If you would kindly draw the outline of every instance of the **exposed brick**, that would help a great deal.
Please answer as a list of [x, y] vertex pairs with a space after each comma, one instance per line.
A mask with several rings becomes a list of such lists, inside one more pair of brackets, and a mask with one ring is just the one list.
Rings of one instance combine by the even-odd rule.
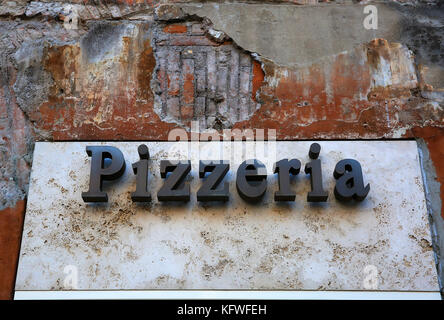
[[172, 34], [179, 33], [186, 33], [187, 31], [187, 27], [186, 25], [172, 24], [173, 25], [168, 25], [163, 28], [163, 31], [167, 33], [174, 33]]
[[179, 98], [177, 97], [168, 97], [167, 102], [167, 113], [173, 117], [179, 119], [180, 117], [180, 107]]
[[[240, 67], [239, 76], [239, 90], [240, 94], [239, 109], [239, 117], [242, 118], [248, 114], [250, 110], [250, 99], [246, 97], [250, 95], [250, 76], [251, 70], [250, 65], [244, 65]], [[245, 61], [245, 55], [241, 54], [241, 61]]]
[[167, 78], [168, 86], [167, 84], [168, 91], [168, 95], [171, 96], [175, 96], [179, 95], [180, 89], [180, 52], [172, 50], [168, 52], [168, 71]]
[[[259, 64], [258, 76], [255, 86], [251, 85], [252, 77], [251, 73], [254, 61], [250, 55], [227, 41], [222, 44], [216, 43], [205, 36], [192, 35], [172, 35], [157, 48], [161, 53], [168, 49], [167, 70], [167, 85], [160, 85], [161, 88], [168, 87], [168, 96], [176, 96], [178, 92], [177, 82], [181, 88], [180, 98], [181, 118], [176, 120], [185, 123], [192, 118], [196, 119], [196, 114], [206, 118], [200, 119], [200, 125], [210, 127], [218, 124], [213, 121], [217, 119], [227, 125], [248, 117], [253, 110], [253, 89], [257, 90], [262, 83], [263, 73]], [[164, 70], [161, 54], [158, 60], [158, 70]], [[166, 112], [162, 117], [177, 118], [170, 113]], [[164, 101], [163, 93], [161, 89], [158, 93], [160, 100]], [[163, 38], [162, 32], [166, 29], [166, 25], [158, 33], [159, 37]], [[159, 75], [158, 80], [161, 84], [164, 78]], [[189, 109], [190, 105], [196, 108], [192, 113]], [[203, 31], [201, 24], [193, 23], [194, 29], [198, 24]], [[176, 43], [176, 39], [182, 39], [180, 43]], [[199, 106], [195, 103], [199, 96]], [[181, 65], [181, 71], [178, 71], [177, 67]], [[177, 52], [181, 52], [180, 60]], [[241, 66], [240, 54], [243, 58]], [[244, 105], [239, 105], [240, 100]], [[245, 83], [240, 82], [243, 78]]]
[[195, 102], [194, 115], [195, 116], [193, 117], [197, 119], [202, 121], [205, 120], [201, 118], [205, 116], [205, 105], [206, 97], [204, 96], [197, 96]]
[[232, 47], [230, 55], [231, 57], [229, 64], [230, 62], [230, 75], [229, 90], [229, 94], [230, 98], [234, 98], [238, 95], [239, 87], [239, 51]]
[[162, 104], [162, 116], [166, 116], [166, 104], [168, 85], [169, 79], [168, 81], [167, 65], [168, 51], [163, 48], [159, 48], [157, 53], [158, 61], [157, 80], [158, 78], [158, 93], [160, 97], [160, 101]]
[[252, 80], [252, 98], [255, 102], [256, 100], [256, 93], [259, 88], [263, 85], [265, 75], [263, 71], [259, 62], [257, 61], [253, 61]]
[[210, 49], [207, 53], [207, 86], [210, 92], [211, 93], [215, 95], [216, 91], [217, 79], [217, 75], [216, 73], [217, 69], [216, 56], [216, 52]]
[[211, 40], [205, 36], [192, 36], [192, 37], [185, 35], [171, 35], [171, 37], [168, 43], [162, 43], [162, 45], [179, 46], [218, 46], [229, 45], [226, 43], [222, 43], [222, 44]]
[[191, 25], [191, 33], [194, 35], [203, 35], [205, 33], [204, 29], [200, 23], [195, 23]]
[[217, 68], [216, 59], [216, 52], [210, 49], [207, 53], [207, 93], [207, 114], [206, 118], [210, 117], [214, 117], [216, 114], [216, 104], [215, 100], [216, 94], [217, 79], [216, 66]]
[[181, 108], [181, 117], [184, 122], [186, 122], [193, 119], [194, 115], [194, 106], [192, 105], [182, 105]]
[[218, 104], [218, 112], [223, 115], [227, 115], [229, 111], [228, 100], [227, 102], [228, 94], [228, 86], [227, 86], [229, 74], [228, 65], [230, 57], [229, 51], [225, 50], [219, 50], [217, 56], [217, 67], [218, 65], [217, 74], [217, 95], [219, 103]]
[[200, 67], [195, 69], [196, 87], [196, 93], [200, 95], [204, 95], [206, 91], [206, 71], [204, 68]]
[[182, 64], [183, 85], [183, 89], [182, 100], [183, 104], [191, 105], [191, 107], [194, 103], [194, 60], [192, 59], [183, 59]]

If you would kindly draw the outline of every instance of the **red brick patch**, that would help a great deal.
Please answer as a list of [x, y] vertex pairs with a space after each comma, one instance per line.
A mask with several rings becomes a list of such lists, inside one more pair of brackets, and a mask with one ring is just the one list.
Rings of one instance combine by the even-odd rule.
[[258, 89], [262, 86], [264, 79], [265, 75], [263, 71], [259, 62], [257, 61], [253, 61], [253, 67], [252, 74], [253, 72], [252, 79], [252, 98], [255, 102], [256, 100], [256, 93]]
[[167, 33], [186, 33], [187, 31], [187, 27], [186, 25], [172, 24], [173, 25], [168, 25], [163, 28], [163, 31]]

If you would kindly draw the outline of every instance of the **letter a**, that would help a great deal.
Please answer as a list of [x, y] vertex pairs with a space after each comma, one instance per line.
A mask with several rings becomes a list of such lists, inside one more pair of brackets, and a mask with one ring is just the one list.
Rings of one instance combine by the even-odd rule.
[[361, 166], [359, 162], [353, 159], [343, 159], [336, 164], [334, 172], [334, 178], [337, 180], [334, 192], [336, 199], [343, 201], [349, 201], [352, 199], [359, 201], [361, 201], [365, 199], [370, 190], [370, 185], [368, 184], [364, 187], [362, 171]]

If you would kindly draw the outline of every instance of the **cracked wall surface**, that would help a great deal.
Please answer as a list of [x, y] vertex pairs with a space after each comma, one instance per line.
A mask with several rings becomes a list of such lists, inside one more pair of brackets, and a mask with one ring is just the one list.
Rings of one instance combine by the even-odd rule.
[[[198, 121], [200, 130], [233, 128], [244, 129], [277, 129], [277, 140], [309, 139], [421, 139], [430, 156], [426, 172], [432, 172], [433, 218], [440, 227], [444, 216], [444, 164], [442, 150], [444, 131], [444, 7], [441, 1], [309, 1], [237, 3], [177, 1], [166, 3], [139, 1], [20, 1], [0, 1], [0, 192], [2, 196], [0, 204], [0, 247], [16, 248], [1, 251], [0, 261], [6, 273], [0, 275], [0, 297], [11, 298], [17, 253], [32, 156], [34, 141], [108, 140], [167, 140], [169, 130], [180, 127], [191, 133], [191, 120]], [[362, 29], [363, 6], [371, 3], [378, 7], [380, 28], [373, 30]], [[442, 247], [434, 246], [439, 261], [444, 256]], [[443, 231], [438, 228], [437, 243], [443, 238]], [[79, 13], [73, 21], [73, 11]]]
[[260, 106], [255, 100], [256, 92], [264, 78], [260, 63], [254, 60], [251, 54], [241, 49], [222, 33], [216, 34], [206, 27], [203, 22], [192, 21], [181, 24], [167, 24], [163, 23], [158, 25], [155, 42], [156, 46], [157, 76], [154, 80], [157, 102], [156, 111], [163, 121], [174, 122], [190, 127], [190, 120], [198, 121], [201, 129], [212, 128], [219, 129], [232, 127], [236, 122], [248, 120], [251, 116]]

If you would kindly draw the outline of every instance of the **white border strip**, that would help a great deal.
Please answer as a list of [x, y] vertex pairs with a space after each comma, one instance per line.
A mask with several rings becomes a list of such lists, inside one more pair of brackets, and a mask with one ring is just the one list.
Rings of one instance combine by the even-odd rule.
[[251, 291], [213, 290], [118, 290], [96, 291], [80, 291], [74, 290], [72, 291], [16, 291], [14, 300], [83, 300], [106, 299], [104, 300], [129, 299], [170, 300], [175, 299], [210, 300], [214, 299], [233, 300], [245, 300], [249, 299], [256, 300], [442, 300], [439, 291], [433, 292], [410, 292], [406, 291], [402, 292], [390, 291]]

